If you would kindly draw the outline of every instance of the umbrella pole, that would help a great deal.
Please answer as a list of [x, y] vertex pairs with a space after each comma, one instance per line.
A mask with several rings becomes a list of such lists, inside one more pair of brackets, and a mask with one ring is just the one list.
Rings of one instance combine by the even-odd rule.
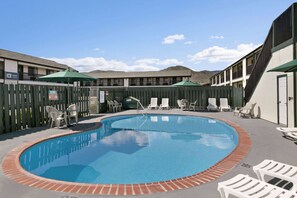
[[69, 82], [69, 78], [68, 80], [68, 102], [67, 106], [71, 105], [70, 104], [70, 91]]

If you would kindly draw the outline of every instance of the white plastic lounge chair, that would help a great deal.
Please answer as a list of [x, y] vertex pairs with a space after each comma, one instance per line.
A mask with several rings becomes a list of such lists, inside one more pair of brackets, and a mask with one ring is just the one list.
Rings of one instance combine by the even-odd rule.
[[217, 111], [218, 108], [216, 104], [216, 98], [208, 98], [208, 103], [207, 110], [210, 111]]
[[297, 128], [292, 128], [294, 127], [289, 128], [281, 127], [276, 127], [277, 130], [281, 131], [286, 138], [291, 139], [294, 141], [297, 141]]
[[231, 109], [230, 105], [228, 103], [228, 99], [226, 98], [220, 98], [220, 108], [219, 106], [220, 111], [224, 111], [225, 110], [230, 111]]
[[158, 109], [158, 98], [151, 98], [150, 105], [149, 103], [148, 109]]
[[169, 98], [162, 98], [162, 101], [160, 105], [159, 109], [170, 109], [169, 104]]
[[240, 110], [239, 111], [239, 116], [247, 117], [252, 118], [254, 117], [254, 108], [256, 104], [257, 103], [248, 103], [247, 105]]
[[239, 174], [238, 175], [226, 181], [218, 183], [218, 190], [221, 194], [221, 198], [228, 198], [230, 194], [231, 195], [242, 198], [276, 198], [296, 198], [297, 194], [296, 193], [270, 184], [253, 178], [247, 175]]
[[257, 176], [259, 180], [264, 181], [264, 176], [266, 175], [279, 178], [280, 179], [288, 181], [293, 183], [293, 185], [291, 189], [290, 190], [294, 192], [296, 192], [297, 190], [297, 167], [295, 166], [290, 165], [278, 162], [271, 160], [267, 160], [268, 159], [265, 160], [259, 164], [253, 167], [253, 169]]
[[50, 127], [52, 128], [54, 125], [54, 123], [56, 127], [61, 127], [61, 125], [63, 122], [67, 125], [68, 125], [68, 121], [67, 114], [64, 113], [51, 106], [46, 106], [46, 111], [47, 111], [50, 118]]
[[189, 108], [189, 110], [193, 109], [193, 111], [196, 111], [196, 107], [198, 102], [198, 100], [194, 101], [196, 102], [190, 103]]
[[78, 109], [76, 105], [77, 104], [72, 104], [67, 108], [69, 122], [70, 122], [72, 117], [73, 118], [75, 119], [75, 123], [78, 124]]
[[252, 103], [248, 102], [245, 106], [241, 108], [235, 107], [234, 113], [234, 117], [237, 113], [238, 117], [242, 116], [252, 118], [254, 115], [254, 108], [256, 104], [257, 103]]

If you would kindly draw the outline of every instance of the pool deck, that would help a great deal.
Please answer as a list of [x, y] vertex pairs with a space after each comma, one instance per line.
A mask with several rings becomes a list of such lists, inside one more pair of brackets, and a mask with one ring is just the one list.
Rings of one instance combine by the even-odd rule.
[[[218, 182], [226, 180], [240, 173], [256, 177], [251, 167], [266, 159], [271, 159], [294, 165], [297, 165], [297, 160], [296, 156], [297, 146], [295, 142], [286, 139], [281, 136], [283, 135], [274, 128], [278, 125], [259, 119], [249, 119], [234, 117], [232, 112], [197, 112], [183, 111], [176, 109], [172, 110], [152, 110], [147, 113], [162, 113], [190, 115], [211, 117], [215, 118], [228, 120], [238, 125], [247, 132], [250, 137], [252, 142], [252, 146], [247, 156], [232, 169], [217, 179], [199, 186], [190, 188], [160, 193], [156, 193], [144, 195], [134, 195], [134, 196], [163, 198], [172, 197], [211, 197], [213, 198], [220, 197], [217, 188]], [[43, 127], [26, 130], [7, 134], [0, 135], [0, 159], [1, 163], [8, 152], [9, 153], [13, 149], [36, 139], [47, 137], [55, 134], [66, 133], [70, 130], [76, 131], [95, 126], [94, 122], [98, 120], [98, 116], [91, 116], [85, 118], [76, 126], [66, 129], [50, 129]], [[42, 197], [47, 198], [75, 198], [98, 197], [128, 197], [125, 196], [86, 195], [66, 193], [40, 189], [19, 184], [7, 178], [4, 174], [1, 165], [0, 168], [0, 197], [18, 198], [22, 197], [27, 198], [38, 198]], [[117, 114], [140, 113], [136, 111], [132, 110], [130, 111], [125, 111]]]

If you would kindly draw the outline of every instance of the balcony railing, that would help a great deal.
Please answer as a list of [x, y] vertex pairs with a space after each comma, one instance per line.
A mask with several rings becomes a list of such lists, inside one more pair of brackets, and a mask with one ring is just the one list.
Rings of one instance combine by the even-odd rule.
[[242, 70], [235, 72], [232, 74], [232, 79], [236, 79], [242, 77]]
[[35, 74], [23, 73], [19, 73], [19, 80], [25, 80], [38, 81], [38, 78], [45, 75], [40, 74]]

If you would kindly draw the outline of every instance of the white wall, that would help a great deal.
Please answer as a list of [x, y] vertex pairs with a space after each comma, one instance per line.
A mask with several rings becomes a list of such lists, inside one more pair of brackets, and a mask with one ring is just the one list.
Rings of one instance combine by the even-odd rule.
[[18, 65], [17, 61], [9, 60], [5, 59], [4, 64], [6, 73], [7, 72], [12, 72], [17, 73], [18, 71]]
[[[272, 122], [277, 123], [278, 119], [277, 110], [277, 76], [282, 75], [287, 75], [288, 89], [288, 97], [293, 95], [293, 73], [273, 72], [267, 72], [267, 71], [280, 65], [288, 62], [293, 60], [293, 45], [291, 45], [273, 53], [269, 63], [258, 84], [254, 92], [250, 101], [252, 103], [256, 102], [257, 104], [255, 107], [255, 115], [261, 118]], [[293, 99], [288, 104], [288, 126], [294, 126], [294, 116]]]
[[129, 80], [130, 79], [126, 78], [124, 80], [124, 87], [129, 87]]

